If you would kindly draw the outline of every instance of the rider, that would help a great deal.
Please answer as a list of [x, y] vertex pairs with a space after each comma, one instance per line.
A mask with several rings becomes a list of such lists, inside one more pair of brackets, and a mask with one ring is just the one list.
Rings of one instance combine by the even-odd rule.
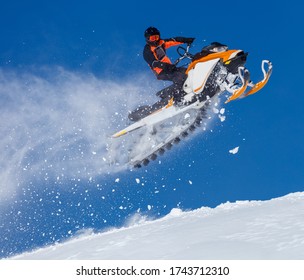
[[166, 54], [166, 50], [171, 47], [179, 45], [184, 43], [189, 44], [193, 42], [195, 38], [176, 37], [168, 39], [161, 39], [159, 30], [156, 28], [151, 26], [145, 30], [144, 37], [145, 35], [146, 43], [143, 53], [143, 57], [150, 67], [155, 74], [158, 80], [165, 80], [173, 82], [173, 86], [169, 87], [171, 89], [165, 93], [166, 96], [162, 96], [162, 92], [158, 93], [161, 97], [165, 97], [172, 94], [176, 89], [181, 87], [186, 77], [185, 71], [186, 69], [182, 67], [177, 67], [171, 63], [170, 59]]

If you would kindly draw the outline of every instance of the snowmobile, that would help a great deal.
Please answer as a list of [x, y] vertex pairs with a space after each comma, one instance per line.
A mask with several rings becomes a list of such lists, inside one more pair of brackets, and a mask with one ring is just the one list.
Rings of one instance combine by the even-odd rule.
[[185, 48], [180, 46], [176, 49], [180, 57], [173, 63], [177, 65], [186, 58], [190, 60], [186, 70], [186, 78], [181, 88], [174, 88], [175, 94], [167, 94], [168, 92], [172, 93], [172, 87], [177, 87], [174, 84], [156, 93], [161, 99], [153, 105], [141, 106], [129, 114], [129, 119], [134, 123], [112, 135], [112, 138], [119, 138], [119, 137], [132, 134], [131, 140], [125, 140], [122, 145], [127, 150], [123, 151], [125, 158], [125, 162], [136, 167], [146, 166], [151, 160], [155, 160], [159, 154], [163, 154], [167, 149], [171, 149], [172, 145], [178, 142], [196, 128], [202, 124], [202, 120], [206, 117], [206, 111], [213, 100], [224, 94], [228, 97], [225, 103], [231, 102], [233, 100], [240, 99], [256, 93], [264, 87], [270, 78], [272, 71], [272, 63], [268, 60], [262, 60], [261, 67], [263, 74], [263, 79], [257, 83], [253, 83], [250, 78], [250, 72], [245, 66], [248, 54], [241, 50], [229, 50], [228, 46], [215, 42], [203, 48], [199, 53], [194, 54], [189, 53], [190, 45]]

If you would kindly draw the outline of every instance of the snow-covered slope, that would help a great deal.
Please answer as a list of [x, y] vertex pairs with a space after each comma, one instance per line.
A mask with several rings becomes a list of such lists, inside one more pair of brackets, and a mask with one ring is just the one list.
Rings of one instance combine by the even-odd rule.
[[145, 221], [125, 228], [112, 230], [104, 233], [83, 235], [63, 243], [14, 257], [14, 259], [116, 259], [124, 260], [129, 259], [268, 259], [304, 259], [304, 192], [300, 192], [267, 201], [240, 201], [233, 203], [228, 202], [213, 209], [204, 207], [195, 211], [183, 212], [177, 209], [172, 210], [170, 214], [161, 219], [153, 221]]

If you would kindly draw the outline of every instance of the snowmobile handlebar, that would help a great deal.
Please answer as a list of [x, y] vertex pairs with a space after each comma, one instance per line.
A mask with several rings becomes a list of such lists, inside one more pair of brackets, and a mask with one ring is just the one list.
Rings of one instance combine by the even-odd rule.
[[186, 48], [181, 46], [180, 45], [177, 49], [177, 53], [178, 53], [180, 57], [178, 59], [177, 58], [173, 64], [176, 65], [181, 61], [186, 58], [191, 59], [193, 58], [193, 56], [189, 51], [191, 44], [187, 44], [187, 47]]

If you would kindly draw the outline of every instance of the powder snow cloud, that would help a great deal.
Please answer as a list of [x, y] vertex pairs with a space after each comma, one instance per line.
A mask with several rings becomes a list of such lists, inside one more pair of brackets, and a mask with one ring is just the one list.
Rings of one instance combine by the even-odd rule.
[[61, 68], [54, 69], [41, 69], [26, 73], [22, 73], [0, 70], [0, 131], [1, 135], [0, 144], [1, 157], [0, 162], [0, 200], [8, 199], [28, 184], [32, 184], [34, 181], [61, 180], [76, 178], [89, 178], [112, 171], [105, 159], [109, 137], [112, 133], [126, 125], [126, 118], [128, 111], [141, 103], [152, 102], [156, 89], [147, 88], [147, 77], [141, 75], [125, 80], [114, 81], [113, 79], [99, 78], [91, 74], [74, 73]]

